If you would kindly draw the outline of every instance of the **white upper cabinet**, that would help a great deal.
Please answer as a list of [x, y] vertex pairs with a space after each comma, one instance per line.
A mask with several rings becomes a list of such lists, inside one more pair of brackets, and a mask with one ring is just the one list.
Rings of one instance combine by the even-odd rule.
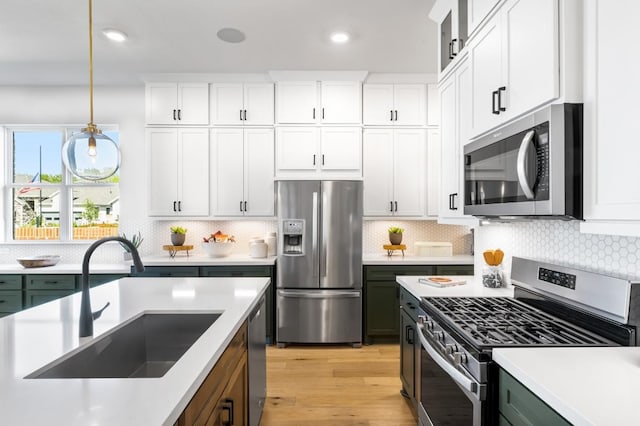
[[470, 35], [472, 34], [482, 21], [491, 11], [499, 2], [501, 0], [472, 0], [467, 3], [468, 9], [468, 31]]
[[209, 133], [208, 129], [195, 128], [147, 128], [146, 133], [146, 146], [149, 184], [148, 215], [153, 216], [208, 216], [209, 212]]
[[312, 127], [278, 127], [276, 137], [276, 177], [309, 179], [321, 177], [340, 178], [357, 178], [361, 176], [362, 164], [362, 131], [360, 127], [325, 127], [320, 128]]
[[211, 124], [218, 125], [274, 125], [274, 87], [272, 83], [213, 83], [210, 88], [210, 118]]
[[146, 103], [146, 124], [153, 125], [209, 125], [209, 88], [207, 83], [147, 83], [145, 87]]
[[425, 126], [427, 117], [427, 99], [426, 84], [372, 84], [364, 84], [363, 95], [363, 121], [365, 125], [392, 125]]
[[217, 216], [274, 216], [274, 134], [273, 129], [249, 128], [216, 128], [211, 131], [212, 148], [210, 161], [212, 169], [212, 215]]
[[347, 81], [326, 81], [318, 82], [314, 81], [300, 82], [283, 81], [277, 83], [277, 121], [281, 124], [357, 124], [361, 122], [361, 82]]
[[427, 84], [427, 126], [440, 126], [440, 121], [439, 92], [436, 84]]
[[467, 14], [468, 12], [467, 1], [473, 2], [475, 0], [437, 0], [434, 5], [429, 14], [429, 18], [438, 23], [439, 29], [438, 47], [439, 55], [438, 54], [439, 65], [438, 70], [442, 73], [451, 65], [457, 62], [457, 59], [462, 56], [462, 52], [467, 43], [468, 33], [468, 19]]
[[640, 133], [640, 104], [638, 100], [640, 91], [635, 83], [640, 73], [640, 62], [637, 55], [630, 54], [627, 44], [619, 41], [634, 40], [637, 26], [637, 18], [640, 14], [640, 2], [629, 0], [612, 2], [600, 0], [587, 0], [585, 4], [585, 87], [584, 118], [584, 215], [586, 222], [581, 224], [581, 231], [588, 232], [640, 236], [640, 173], [638, 162], [640, 147], [636, 138]]
[[425, 186], [426, 168], [426, 140], [425, 129], [406, 129], [373, 128], [364, 130], [363, 145], [364, 216], [396, 216], [421, 217], [425, 215], [426, 190]]
[[477, 136], [509, 120], [532, 110], [559, 97], [559, 81], [560, 77], [559, 56], [559, 47], [558, 4], [557, 0], [509, 0], [502, 5], [500, 9], [474, 37], [469, 47], [473, 81], [473, 106], [472, 137]]

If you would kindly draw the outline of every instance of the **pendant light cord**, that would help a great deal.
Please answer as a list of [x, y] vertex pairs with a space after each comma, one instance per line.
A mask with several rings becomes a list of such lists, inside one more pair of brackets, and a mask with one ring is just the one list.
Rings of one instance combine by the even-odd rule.
[[89, 72], [90, 94], [90, 126], [95, 126], [93, 122], [94, 117], [93, 104], [93, 48], [92, 25], [92, 0], [89, 0]]

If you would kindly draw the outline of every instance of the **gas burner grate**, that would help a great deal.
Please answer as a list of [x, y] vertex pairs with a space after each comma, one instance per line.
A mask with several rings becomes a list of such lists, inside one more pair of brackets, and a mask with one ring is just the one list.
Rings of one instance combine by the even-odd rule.
[[610, 343], [600, 337], [511, 298], [502, 297], [480, 298], [454, 297], [431, 297], [422, 299], [429, 306], [431, 311], [440, 317], [477, 347], [516, 346], [532, 346], [536, 345], [559, 346], [569, 346], [586, 345], [591, 346], [610, 345]]

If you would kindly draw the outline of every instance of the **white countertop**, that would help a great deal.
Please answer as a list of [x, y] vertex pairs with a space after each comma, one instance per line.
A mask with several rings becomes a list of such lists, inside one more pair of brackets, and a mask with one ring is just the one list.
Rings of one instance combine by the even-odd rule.
[[493, 359], [508, 372], [567, 420], [576, 425], [640, 425], [640, 411], [638, 407], [640, 396], [640, 347], [596, 347], [594, 348], [518, 348], [493, 349]]
[[82, 343], [82, 347], [118, 325], [146, 311], [187, 311], [192, 310], [222, 312], [221, 316], [162, 378], [124, 379], [22, 379], [27, 375], [81, 346], [78, 336], [78, 320], [80, 308], [80, 292], [0, 319], [0, 423], [11, 425], [150, 425], [173, 424], [251, 311], [270, 282], [269, 278], [125, 278], [91, 289], [92, 308], [98, 309], [108, 302], [112, 303], [94, 323], [94, 338]]
[[385, 253], [365, 253], [363, 256], [363, 265], [469, 265], [474, 265], [474, 257], [470, 255], [456, 255], [448, 257], [424, 257], [405, 254], [405, 257], [399, 252], [396, 251], [392, 256], [389, 256]]
[[432, 297], [436, 296], [447, 297], [455, 296], [460, 297], [513, 297], [513, 287], [511, 286], [496, 289], [492, 288], [487, 288], [482, 285], [480, 276], [477, 280], [474, 276], [452, 276], [449, 278], [462, 279], [467, 280], [467, 284], [443, 288], [436, 287], [418, 282], [419, 276], [397, 276], [395, 280], [406, 289], [414, 296], [419, 299], [421, 297]]
[[[16, 262], [15, 264], [0, 264], [0, 274], [82, 274], [82, 264], [73, 264], [59, 263], [53, 266], [34, 268], [25, 268]], [[130, 274], [130, 263], [120, 262], [122, 263], [106, 264], [90, 264], [90, 274]]]
[[217, 258], [199, 255], [193, 255], [187, 256], [180, 252], [173, 258], [167, 254], [160, 256], [151, 256], [143, 257], [142, 261], [145, 266], [224, 266], [240, 266], [263, 265], [274, 265], [276, 261], [276, 256], [272, 256], [264, 258], [251, 258], [248, 254], [238, 255], [233, 255]]

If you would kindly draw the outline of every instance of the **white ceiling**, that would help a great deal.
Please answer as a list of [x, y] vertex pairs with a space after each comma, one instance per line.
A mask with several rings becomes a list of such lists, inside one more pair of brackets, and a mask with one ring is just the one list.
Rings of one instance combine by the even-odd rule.
[[[436, 73], [436, 26], [427, 16], [434, 0], [94, 0], [94, 75], [96, 84], [133, 84], [142, 81], [142, 74], [170, 73], [261, 73], [272, 70], [359, 70], [388, 73]], [[0, 0], [0, 85], [86, 84], [88, 80], [88, 0]], [[246, 41], [238, 44], [221, 42], [216, 36], [218, 29], [232, 26], [246, 33]], [[115, 44], [104, 37], [100, 31], [107, 27], [119, 28], [130, 36], [126, 44]], [[328, 41], [328, 34], [339, 29], [352, 33], [353, 41], [346, 45], [334, 45]]]

